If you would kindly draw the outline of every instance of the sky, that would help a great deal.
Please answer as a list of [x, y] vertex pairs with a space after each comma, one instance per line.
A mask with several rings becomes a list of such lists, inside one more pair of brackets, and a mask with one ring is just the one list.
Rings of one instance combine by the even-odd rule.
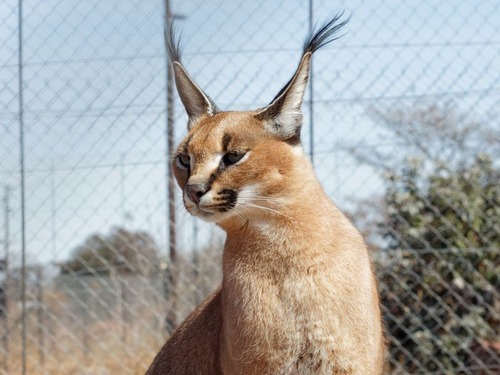
[[[150, 232], [166, 255], [167, 246], [166, 163], [168, 159], [165, 136], [166, 110], [166, 62], [163, 41], [163, 1], [144, 0], [34, 1], [23, 1], [23, 99], [26, 181], [26, 246], [28, 262], [48, 264], [62, 261], [92, 233], [107, 233], [114, 225]], [[500, 4], [496, 1], [382, 1], [377, 0], [331, 1], [312, 1], [314, 23], [320, 23], [343, 8], [351, 19], [344, 37], [314, 55], [314, 161], [318, 175], [327, 192], [341, 208], [352, 208], [361, 200], [382, 193], [383, 185], [378, 172], [360, 164], [345, 150], [347, 146], [366, 147], [376, 145], [398, 154], [402, 148], [366, 115], [369, 107], [388, 108], [412, 105], [415, 101], [452, 102], [460, 109], [485, 122], [498, 121], [500, 90]], [[309, 1], [171, 0], [182, 34], [184, 64], [197, 83], [224, 109], [248, 109], [266, 105], [292, 75], [299, 61], [302, 44], [309, 29]], [[21, 247], [19, 118], [18, 11], [16, 0], [0, 2], [0, 192], [9, 185], [9, 250], [12, 258], [18, 261]], [[181, 251], [188, 252], [222, 236], [215, 227], [192, 220], [177, 201], [179, 240]], [[180, 101], [175, 99], [176, 141], [185, 135], [186, 119]], [[310, 153], [309, 92], [303, 106], [305, 117], [303, 140], [305, 151]], [[5, 245], [5, 235], [1, 229], [0, 237]], [[5, 220], [2, 214], [1, 225], [5, 229]]]

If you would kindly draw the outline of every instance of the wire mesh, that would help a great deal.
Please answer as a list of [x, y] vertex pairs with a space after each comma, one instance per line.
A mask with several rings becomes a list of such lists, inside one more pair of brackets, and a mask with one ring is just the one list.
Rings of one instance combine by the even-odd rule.
[[[267, 104], [294, 72], [311, 20], [318, 23], [343, 8], [352, 16], [347, 35], [314, 56], [313, 93], [305, 98], [302, 141], [306, 152], [312, 155], [318, 176], [329, 195], [352, 219], [367, 239], [377, 269], [388, 342], [386, 374], [497, 374], [500, 370], [500, 256], [499, 97], [500, 91], [500, 4], [494, 0], [481, 2], [428, 0], [408, 3], [380, 0], [330, 1], [171, 0], [172, 17], [183, 31], [184, 61], [191, 75], [222, 109], [251, 109]], [[188, 217], [176, 192], [176, 224], [169, 220], [167, 186], [168, 176], [166, 59], [163, 42], [164, 2], [147, 0], [75, 1], [48, 0], [0, 2], [0, 170], [3, 214], [0, 259], [0, 374], [82, 374], [143, 373], [175, 322], [182, 320], [219, 282], [223, 234], [216, 228]], [[172, 104], [175, 142], [185, 135], [186, 117], [177, 96]], [[169, 260], [169, 225], [176, 225], [176, 264]], [[175, 273], [177, 282], [174, 289], [168, 276]], [[21, 267], [23, 247], [26, 258], [25, 268]]]

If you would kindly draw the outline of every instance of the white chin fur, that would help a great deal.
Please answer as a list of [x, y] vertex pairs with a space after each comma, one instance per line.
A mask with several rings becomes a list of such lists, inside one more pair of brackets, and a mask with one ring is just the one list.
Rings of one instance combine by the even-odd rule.
[[189, 205], [185, 204], [186, 209], [191, 215], [200, 219], [207, 222], [211, 222], [216, 223], [221, 221], [231, 216], [231, 210], [227, 212], [212, 212], [206, 211], [198, 207], [195, 204], [191, 203]]

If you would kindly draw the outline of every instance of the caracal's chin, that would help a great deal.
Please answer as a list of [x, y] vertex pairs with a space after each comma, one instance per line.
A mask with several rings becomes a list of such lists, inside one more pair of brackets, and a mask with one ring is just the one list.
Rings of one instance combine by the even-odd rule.
[[212, 211], [208, 208], [204, 208], [203, 206], [198, 206], [194, 204], [185, 204], [186, 210], [193, 216], [207, 222], [215, 223], [219, 223], [226, 220], [237, 217], [236, 210], [234, 209], [229, 209], [229, 211], [223, 212], [216, 212]]
[[185, 203], [186, 210], [193, 216], [207, 222], [222, 224], [224, 222], [232, 221], [242, 223], [240, 224], [245, 224], [253, 219], [257, 219], [260, 220], [265, 218], [263, 217], [275, 211], [270, 208], [263, 206], [256, 205], [248, 208], [248, 203], [244, 204], [237, 202], [235, 206], [224, 212], [210, 210], [210, 207], [205, 207], [202, 205], [196, 205], [192, 203]]

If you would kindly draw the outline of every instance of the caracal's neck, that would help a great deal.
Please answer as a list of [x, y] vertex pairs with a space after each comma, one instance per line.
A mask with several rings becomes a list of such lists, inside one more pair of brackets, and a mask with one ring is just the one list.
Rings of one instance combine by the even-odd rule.
[[269, 258], [278, 259], [282, 257], [287, 258], [297, 252], [314, 251], [331, 240], [337, 222], [344, 226], [345, 219], [325, 193], [320, 184], [309, 162], [305, 161], [296, 168], [296, 173], [290, 177], [290, 186], [286, 189], [279, 205], [273, 206], [273, 210], [264, 210], [257, 215], [243, 219], [236, 218], [220, 225], [226, 232], [227, 236], [224, 257], [225, 261], [237, 259], [250, 261]]

